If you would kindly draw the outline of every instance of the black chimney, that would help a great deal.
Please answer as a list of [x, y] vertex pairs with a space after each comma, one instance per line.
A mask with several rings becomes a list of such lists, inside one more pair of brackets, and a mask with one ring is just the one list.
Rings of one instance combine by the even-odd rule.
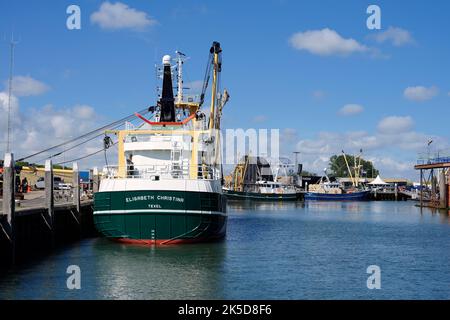
[[175, 122], [175, 110], [173, 90], [171, 74], [170, 56], [165, 55], [163, 58], [164, 71], [163, 76], [163, 83], [162, 96], [160, 100], [161, 110], [160, 122]]

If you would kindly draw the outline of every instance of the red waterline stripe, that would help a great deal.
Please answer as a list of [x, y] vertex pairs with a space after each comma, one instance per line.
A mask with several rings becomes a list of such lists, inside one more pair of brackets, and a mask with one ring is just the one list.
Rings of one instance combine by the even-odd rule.
[[117, 238], [113, 238], [112, 240], [123, 244], [132, 245], [139, 245], [143, 246], [154, 245], [168, 245], [185, 244], [194, 243], [198, 242], [205, 241], [205, 239], [173, 239], [175, 240], [163, 239], [154, 240], [148, 239], [139, 239]]

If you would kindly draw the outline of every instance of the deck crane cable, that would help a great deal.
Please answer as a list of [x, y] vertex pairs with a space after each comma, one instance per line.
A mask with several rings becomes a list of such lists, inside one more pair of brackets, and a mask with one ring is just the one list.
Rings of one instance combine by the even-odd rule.
[[205, 73], [202, 90], [200, 97], [200, 101], [199, 106], [202, 106], [205, 96], [209, 81], [211, 73], [211, 68], [213, 61], [213, 53], [210, 52], [210, 54], [208, 58], [207, 66], [205, 72]]
[[[82, 160], [95, 155], [103, 151], [107, 151], [105, 150], [107, 149], [103, 148], [96, 151], [81, 157], [74, 159], [57, 163], [54, 165], [59, 165], [77, 161]], [[108, 148], [112, 146], [117, 144], [119, 142], [114, 142], [113, 144], [108, 147]]]
[[[74, 145], [68, 148], [65, 148], [64, 151], [58, 152], [56, 153], [41, 159], [37, 161], [34, 161], [34, 163], [39, 163], [44, 161], [45, 160], [49, 159], [54, 158], [60, 155], [76, 148], [99, 137], [103, 135], [104, 134], [103, 132], [101, 133], [96, 135], [88, 139]], [[122, 125], [123, 124], [120, 124], [114, 127], [111, 127], [112, 130], [116, 129]]]
[[[49, 151], [56, 149], [84, 138], [89, 137], [93, 134], [100, 133], [96, 135], [96, 136], [68, 149], [66, 151], [74, 148], [89, 141], [102, 135], [104, 130], [111, 128], [116, 128], [122, 125], [122, 123], [129, 120], [134, 118], [135, 114], [134, 113], [130, 115], [114, 122], [101, 127], [91, 131], [87, 133], [72, 139], [59, 144], [40, 151], [19, 159], [16, 161], [23, 161]], [[149, 112], [149, 107], [137, 112], [144, 115]]]
[[[72, 146], [68, 148], [65, 148], [64, 151], [59, 152], [43, 159], [39, 161], [36, 161], [36, 163], [38, 163], [43, 161], [49, 158], [53, 158], [57, 156], [61, 155], [61, 154], [74, 149], [78, 147], [79, 146], [98, 138], [99, 137], [105, 134], [102, 132], [90, 138]], [[124, 124], [120, 123], [118, 125], [111, 127], [110, 126], [110, 130], [114, 130], [122, 126]]]

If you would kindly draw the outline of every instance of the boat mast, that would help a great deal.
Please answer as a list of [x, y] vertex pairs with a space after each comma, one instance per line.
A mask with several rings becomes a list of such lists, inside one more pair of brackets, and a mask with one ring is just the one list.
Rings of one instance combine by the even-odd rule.
[[212, 95], [211, 99], [210, 120], [209, 126], [211, 130], [215, 127], [216, 117], [215, 113], [216, 113], [215, 107], [216, 107], [217, 92], [218, 76], [219, 73], [221, 68], [219, 60], [219, 54], [220, 54], [222, 50], [219, 42], [214, 41], [210, 51], [211, 54], [214, 54], [213, 65], [214, 67], [213, 72]]
[[186, 55], [180, 52], [181, 51], [176, 51], [177, 57], [177, 70], [178, 68], [177, 77], [177, 87], [178, 85], [177, 94], [177, 104], [181, 104], [183, 100], [183, 64], [184, 62], [182, 57]]
[[10, 69], [9, 75], [8, 102], [8, 106], [7, 127], [7, 136], [6, 153], [12, 152], [11, 151], [11, 103], [12, 91], [13, 79], [14, 57], [14, 50], [15, 46], [18, 42], [14, 42], [14, 36], [12, 35], [10, 43]]
[[355, 186], [355, 182], [353, 178], [353, 176], [351, 170], [351, 169], [347, 160], [346, 155], [343, 149], [342, 152], [347, 168], [349, 172], [350, 177], [352, 182], [352, 185]]

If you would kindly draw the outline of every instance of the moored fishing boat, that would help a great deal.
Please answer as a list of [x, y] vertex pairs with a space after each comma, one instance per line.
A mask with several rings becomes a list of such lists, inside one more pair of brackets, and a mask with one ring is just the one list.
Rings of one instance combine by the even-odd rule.
[[[361, 164], [356, 165], [356, 159], [355, 157], [354, 176], [353, 175], [344, 152], [343, 152], [348, 171], [350, 175], [352, 183], [352, 187], [348, 188], [344, 188], [340, 183], [330, 181], [325, 168], [324, 173], [318, 184], [309, 185], [304, 195], [305, 201], [360, 201], [367, 200], [370, 194], [370, 190], [366, 189], [359, 183], [359, 179]], [[361, 159], [360, 155], [359, 159]]]
[[[177, 52], [178, 56], [175, 67], [171, 65], [172, 60], [170, 56], [163, 56], [163, 80], [162, 93], [157, 105], [148, 109], [152, 116], [148, 119], [139, 113], [135, 115], [142, 120], [142, 124], [135, 128], [128, 127], [123, 130], [109, 131], [117, 136], [118, 152], [118, 165], [105, 167], [99, 190], [95, 195], [94, 208], [94, 222], [99, 232], [109, 238], [123, 242], [149, 244], [168, 244], [217, 240], [225, 237], [227, 221], [225, 198], [222, 194], [222, 182], [221, 143], [219, 133], [222, 109], [229, 98], [226, 90], [221, 94], [218, 81], [222, 66], [221, 57], [222, 50], [218, 42], [214, 42], [210, 50], [207, 69], [207, 73], [212, 70], [211, 104], [208, 117], [201, 108], [208, 84], [209, 74], [204, 83], [202, 94], [197, 102], [190, 98], [186, 100], [183, 94], [182, 70], [184, 61], [184, 54]], [[175, 100], [173, 90], [172, 75], [173, 69], [177, 71], [178, 92]]]
[[233, 171], [231, 179], [226, 187], [223, 188], [224, 193], [229, 199], [252, 200], [292, 201], [297, 199], [298, 195], [294, 185], [283, 183], [278, 181], [277, 176], [273, 174], [270, 163], [264, 157], [253, 157], [246, 154], [237, 165]]

